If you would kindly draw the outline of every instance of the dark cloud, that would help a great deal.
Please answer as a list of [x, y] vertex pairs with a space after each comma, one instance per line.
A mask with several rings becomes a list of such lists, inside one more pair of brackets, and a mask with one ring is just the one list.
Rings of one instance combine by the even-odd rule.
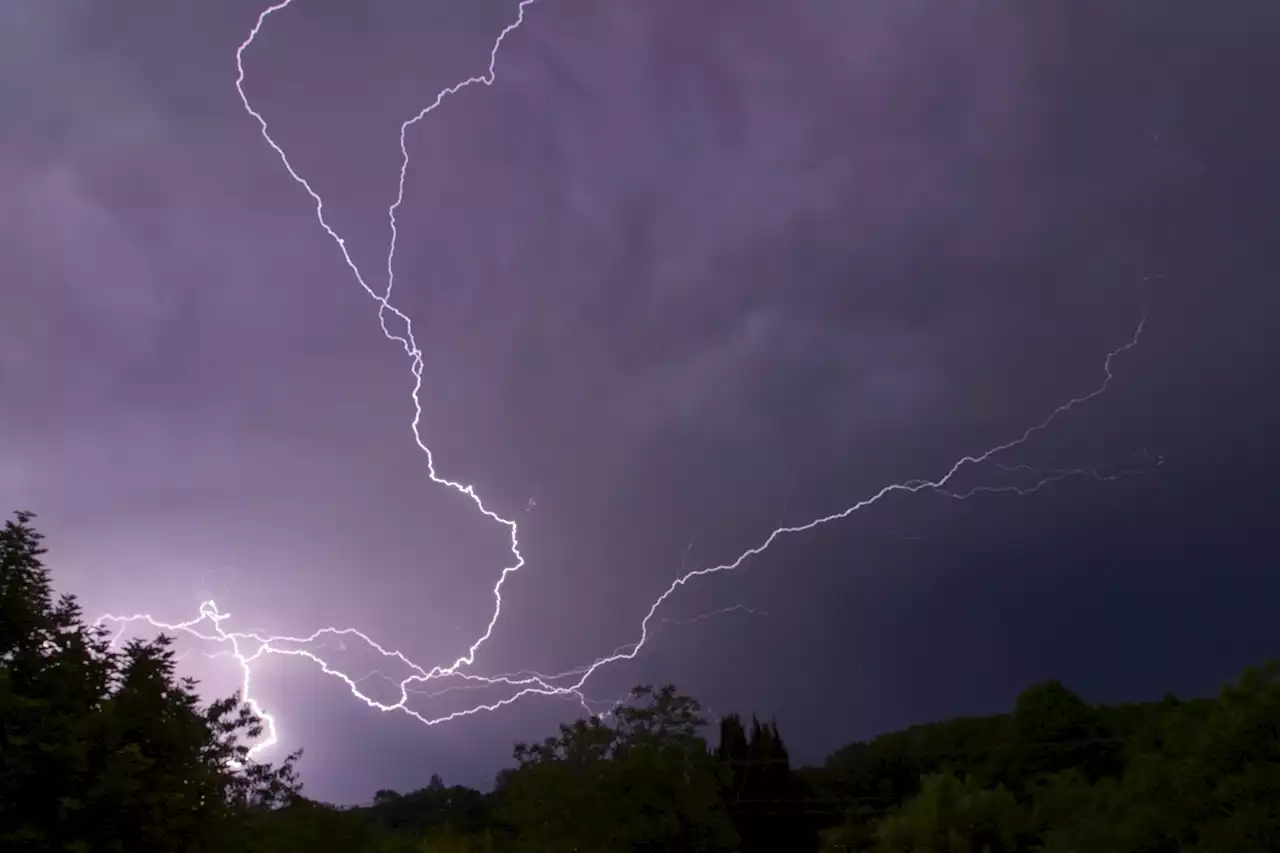
[[[648, 605], [681, 570], [731, 559], [775, 528], [838, 510], [895, 481], [942, 474], [958, 456], [1004, 441], [1102, 380], [1102, 359], [1149, 316], [1142, 345], [1117, 360], [1113, 389], [1004, 462], [1114, 469], [1163, 453], [1159, 472], [1112, 482], [1069, 480], [1027, 499], [894, 497], [844, 523], [782, 541], [739, 571], [689, 585], [662, 612], [676, 620], [737, 603], [766, 610], [661, 627], [647, 653], [590, 681], [588, 693], [607, 699], [637, 679], [676, 680], [712, 705], [778, 713], [804, 759], [885, 726], [1003, 705], [1030, 678], [1059, 674], [1101, 699], [1132, 691], [1203, 690], [1274, 647], [1251, 601], [1267, 601], [1263, 519], [1273, 506], [1275, 251], [1280, 130], [1263, 105], [1280, 72], [1270, 50], [1279, 23], [1269, 4], [1130, 6], [1083, 2], [998, 9], [984, 4], [539, 3], [502, 49], [494, 88], [471, 87], [413, 127], [393, 291], [424, 352], [423, 429], [442, 475], [473, 483], [498, 512], [519, 518], [528, 565], [507, 584], [503, 619], [479, 659], [479, 672], [574, 667], [633, 639]], [[431, 484], [412, 436], [409, 361], [378, 332], [376, 311], [236, 96], [234, 54], [261, 8], [237, 3], [29, 4], [0, 11], [0, 264], [0, 497], [42, 513], [59, 579], [94, 611], [147, 611], [178, 621], [212, 595], [242, 626], [298, 635], [325, 624], [357, 625], [427, 665], [452, 661], [486, 625], [506, 540], [461, 497]], [[270, 19], [246, 57], [246, 90], [299, 171], [312, 181], [371, 286], [386, 287], [387, 206], [396, 194], [398, 126], [448, 85], [484, 71], [493, 37], [516, 15], [513, 0], [480, 4], [299, 1]], [[506, 759], [507, 746], [574, 709], [547, 699], [435, 728], [365, 709], [337, 682], [292, 661], [269, 661], [256, 678], [318, 795], [353, 801], [381, 787], [422, 785], [431, 772], [481, 783]], [[194, 655], [188, 662], [221, 690], [229, 672]]]

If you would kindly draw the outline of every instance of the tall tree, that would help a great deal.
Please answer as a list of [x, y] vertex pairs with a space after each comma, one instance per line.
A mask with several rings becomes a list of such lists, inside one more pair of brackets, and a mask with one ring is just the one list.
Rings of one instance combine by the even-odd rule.
[[619, 850], [724, 852], [735, 849], [737, 839], [720, 801], [716, 764], [698, 730], [705, 724], [697, 701], [677, 693], [674, 687], [639, 686], [633, 691], [630, 702], [616, 708], [606, 721], [599, 716], [560, 726], [560, 733], [537, 744], [517, 744], [513, 753], [520, 766], [500, 776], [498, 793], [503, 815], [525, 840], [546, 851], [579, 851], [583, 853], [612, 853]]
[[177, 679], [170, 638], [132, 642], [119, 651], [110, 647], [105, 630], [87, 625], [74, 595], [54, 598], [49, 570], [40, 559], [45, 552], [30, 513], [19, 513], [0, 530], [0, 849], [18, 851], [189, 851], [213, 844], [235, 815], [284, 803], [299, 791], [292, 754], [277, 768], [250, 760], [246, 740], [261, 736], [261, 723], [235, 695], [201, 708], [194, 681]]
[[791, 768], [789, 755], [775, 723], [764, 725], [753, 717], [749, 736], [739, 716], [733, 714], [722, 718], [716, 757], [723, 769], [722, 797], [727, 805], [744, 853], [751, 853], [786, 849], [798, 853], [818, 850], [819, 842], [816, 825], [806, 810], [805, 786]]

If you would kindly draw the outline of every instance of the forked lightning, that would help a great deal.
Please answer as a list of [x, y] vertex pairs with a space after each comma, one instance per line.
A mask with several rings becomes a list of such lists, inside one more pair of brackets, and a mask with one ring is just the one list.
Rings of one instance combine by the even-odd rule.
[[[1033, 492], [1048, 483], [1075, 475], [1101, 477], [1095, 468], [1061, 469], [1039, 473], [1024, 466], [1011, 466], [1035, 475], [1029, 486], [981, 486], [958, 492], [949, 488], [959, 472], [1021, 445], [1070, 410], [1104, 393], [1111, 386], [1113, 359], [1137, 345], [1145, 324], [1144, 314], [1129, 341], [1107, 355], [1103, 365], [1104, 379], [1090, 392], [1066, 401], [1013, 439], [959, 459], [940, 478], [893, 483], [842, 510], [796, 525], [777, 527], [758, 544], [726, 563], [681, 573], [649, 607], [639, 626], [639, 639], [576, 669], [550, 675], [533, 671], [484, 677], [468, 672], [480, 648], [492, 635], [502, 613], [504, 581], [526, 563], [520, 549], [517, 522], [490, 510], [472, 486], [439, 476], [431, 450], [421, 435], [423, 355], [413, 336], [411, 320], [392, 304], [398, 211], [403, 202], [409, 162], [407, 135], [410, 129], [438, 108], [447, 97], [476, 84], [490, 86], [495, 82], [498, 53], [505, 39], [524, 23], [527, 10], [536, 0], [519, 1], [516, 20], [504, 28], [493, 43], [486, 72], [440, 91], [429, 105], [399, 126], [401, 159], [397, 194], [388, 211], [390, 234], [385, 288], [380, 292], [369, 283], [349, 253], [345, 241], [326, 220], [323, 199], [294, 168], [282, 147], [272, 138], [266, 119], [254, 108], [245, 90], [245, 52], [257, 42], [268, 19], [300, 0], [283, 0], [263, 10], [235, 53], [236, 89], [247, 113], [258, 123], [263, 137], [292, 177], [314, 201], [317, 221], [335, 243], [354, 278], [376, 303], [383, 335], [402, 346], [410, 361], [413, 406], [412, 435], [426, 458], [428, 476], [434, 482], [467, 496], [480, 512], [509, 531], [512, 562], [502, 570], [493, 588], [494, 610], [483, 633], [453, 663], [424, 668], [397, 650], [386, 649], [361, 630], [328, 626], [302, 637], [267, 635], [257, 631], [229, 631], [223, 627], [231, 615], [221, 612], [214, 601], [205, 601], [192, 621], [165, 623], [148, 614], [104, 615], [97, 621], [118, 623], [121, 635], [131, 623], [144, 622], [165, 631], [185, 633], [221, 647], [215, 656], [235, 659], [242, 671], [241, 696], [265, 720], [266, 736], [252, 747], [254, 754], [278, 742], [277, 718], [258, 705], [252, 694], [252, 668], [265, 654], [306, 658], [346, 684], [354, 697], [381, 711], [402, 711], [429, 726], [507, 706], [528, 695], [574, 696], [590, 711], [589, 700], [580, 692], [589, 678], [603, 666], [636, 657], [653, 635], [656, 611], [681, 587], [694, 578], [733, 570], [771, 546], [780, 536], [804, 532], [847, 517], [896, 492], [934, 491], [961, 500], [983, 491]], [[365, 644], [377, 654], [408, 669], [411, 674], [399, 681], [376, 670], [353, 677], [328, 663], [320, 654], [334, 639], [342, 644], [353, 639]], [[432, 718], [409, 707], [410, 695], [430, 696], [482, 687], [508, 687], [512, 693], [499, 700]], [[362, 691], [361, 685], [372, 677], [398, 684], [399, 700], [380, 703]], [[736, 610], [753, 612], [737, 605], [685, 621]], [[389, 317], [399, 322], [403, 332], [389, 328]], [[450, 682], [431, 689], [429, 682]]]

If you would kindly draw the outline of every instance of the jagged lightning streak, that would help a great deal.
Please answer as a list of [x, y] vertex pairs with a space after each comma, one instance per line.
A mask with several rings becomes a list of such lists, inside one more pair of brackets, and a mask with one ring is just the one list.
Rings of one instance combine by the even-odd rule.
[[[409, 161], [406, 138], [409, 128], [438, 108], [445, 98], [475, 84], [492, 85], [495, 80], [498, 53], [504, 40], [524, 22], [526, 9], [536, 0], [519, 0], [516, 20], [501, 31], [491, 47], [487, 73], [472, 77], [440, 91], [431, 104], [400, 126], [400, 146], [402, 155], [396, 199], [388, 209], [391, 232], [387, 261], [387, 288], [381, 296], [369, 285], [346, 247], [345, 240], [325, 220], [323, 199], [293, 167], [283, 149], [270, 135], [267, 121], [252, 105], [245, 91], [244, 53], [254, 43], [268, 18], [292, 5], [295, 0], [281, 0], [260, 13], [249, 34], [237, 49], [235, 56], [237, 75], [235, 85], [245, 111], [258, 123], [262, 137], [275, 152], [290, 175], [314, 199], [317, 221], [337, 245], [346, 264], [362, 288], [379, 303], [378, 316], [384, 335], [389, 339], [400, 344], [410, 358], [414, 383], [411, 396], [414, 408], [411, 428], [416, 444], [426, 457], [428, 474], [432, 481], [467, 496], [484, 515], [508, 529], [514, 563], [503, 569], [494, 587], [495, 608], [484, 633], [450, 667], [438, 667], [433, 671], [444, 675], [463, 666], [471, 665], [480, 646], [489, 639], [501, 614], [501, 589], [508, 577], [523, 566], [524, 560], [519, 548], [517, 523], [498, 514], [487, 507], [473, 486], [439, 476], [435, 467], [434, 455], [421, 436], [422, 407], [420, 397], [424, 365], [422, 353], [414, 338], [411, 319], [391, 304], [390, 297], [394, 281], [394, 259], [397, 238], [396, 211], [403, 202]], [[404, 332], [398, 334], [387, 327], [387, 314], [393, 315], [403, 324]]]
[[[396, 213], [403, 202], [409, 159], [406, 137], [410, 128], [440, 106], [445, 98], [475, 84], [494, 84], [498, 52], [505, 38], [524, 22], [526, 9], [536, 0], [519, 1], [517, 19], [502, 30], [491, 48], [487, 72], [440, 91], [430, 105], [400, 125], [401, 162], [396, 198], [387, 210], [390, 229], [386, 290], [379, 294], [368, 282], [346, 248], [345, 240], [325, 220], [323, 199], [293, 167], [283, 149], [271, 136], [266, 119], [253, 107], [245, 92], [244, 54], [256, 41], [268, 17], [290, 6], [295, 0], [283, 0], [263, 10], [235, 55], [237, 74], [235, 85], [245, 110], [258, 124], [262, 135], [293, 178], [315, 202], [315, 216], [325, 232], [333, 239], [358, 283], [378, 304], [379, 322], [385, 337], [400, 344], [411, 361], [414, 440], [426, 457], [430, 480], [467, 496], [485, 516], [508, 529], [513, 563], [503, 569], [494, 586], [494, 611], [482, 635], [450, 665], [424, 669], [399, 651], [385, 648], [359, 629], [326, 627], [303, 637], [276, 636], [257, 631], [227, 631], [222, 625], [231, 615], [220, 611], [214, 601], [203, 602], [196, 618], [184, 623], [164, 623], [147, 614], [101, 616], [97, 623], [118, 622], [117, 640], [131, 622], [144, 622], [162, 630], [185, 633], [201, 640], [230, 647], [214, 656], [234, 658], [242, 670], [241, 696], [265, 722], [267, 736], [253, 747], [251, 755], [278, 742], [276, 719], [255, 701], [250, 692], [252, 664], [267, 654], [302, 657], [318, 665], [324, 673], [344, 681], [353, 695], [378, 711], [400, 710], [431, 726], [482, 711], [494, 711], [529, 695], [574, 696], [590, 711], [581, 689], [596, 671], [615, 662], [634, 659], [651, 639], [655, 614], [676, 591], [694, 578], [735, 570], [785, 535], [800, 533], [846, 518], [896, 492], [933, 491], [955, 499], [965, 499], [981, 491], [1012, 492], [1025, 495], [1064, 477], [1081, 475], [1110, 480], [1095, 468], [1059, 469], [1037, 475], [1032, 486], [979, 486], [963, 492], [951, 491], [950, 484], [966, 466], [976, 466], [1025, 443], [1064, 414], [1104, 393], [1112, 385], [1112, 360], [1138, 344], [1147, 319], [1144, 314], [1129, 342], [1107, 354], [1104, 365], [1105, 378], [1092, 392], [1071, 399], [1009, 441], [959, 459], [936, 480], [917, 479], [892, 484], [838, 512], [796, 525], [779, 525], [758, 544], [727, 563], [680, 573], [651, 605], [640, 624], [639, 638], [584, 666], [551, 675], [528, 671], [486, 677], [461, 671], [473, 665], [478, 650], [490, 638], [501, 615], [503, 583], [526, 562], [520, 550], [517, 523], [488, 508], [473, 487], [438, 475], [432, 451], [421, 436], [423, 355], [414, 338], [410, 319], [390, 303], [394, 282], [394, 259], [398, 234]], [[398, 681], [400, 697], [395, 703], [379, 702], [361, 691], [360, 684], [375, 676], [396, 685], [396, 679], [377, 669], [354, 679], [319, 655], [332, 637], [343, 650], [346, 639], [357, 638], [383, 658], [407, 668], [410, 674]], [[437, 697], [446, 693], [496, 687], [517, 688], [511, 696], [431, 718], [408, 707], [410, 693]], [[431, 692], [424, 691], [419, 685], [449, 678], [463, 683]], [[737, 605], [687, 620], [694, 621], [719, 613], [747, 609]], [[399, 321], [404, 331], [389, 329], [389, 316]], [[1031, 470], [1021, 465], [1005, 470]]]

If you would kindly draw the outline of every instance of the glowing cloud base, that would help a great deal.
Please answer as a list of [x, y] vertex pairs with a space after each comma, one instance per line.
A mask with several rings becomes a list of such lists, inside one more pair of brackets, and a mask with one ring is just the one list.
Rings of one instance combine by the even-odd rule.
[[[148, 614], [102, 615], [96, 622], [119, 624], [118, 640], [133, 623], [144, 623], [170, 633], [184, 634], [220, 647], [209, 657], [230, 658], [241, 668], [241, 696], [266, 723], [266, 735], [252, 748], [255, 754], [278, 742], [278, 720], [258, 704], [253, 695], [253, 664], [269, 654], [307, 659], [347, 685], [353, 697], [382, 712], [401, 711], [430, 726], [478, 713], [495, 711], [530, 695], [574, 697], [590, 712], [592, 703], [581, 691], [588, 680], [603, 667], [636, 657], [656, 631], [655, 614], [680, 587], [699, 577], [735, 570], [785, 535], [799, 533], [846, 518], [896, 492], [932, 491], [960, 500], [981, 492], [1009, 492], [1025, 495], [1066, 477], [1081, 476], [1111, 479], [1129, 472], [1103, 474], [1094, 468], [1035, 470], [1023, 465], [999, 466], [1008, 473], [1017, 471], [1030, 476], [1029, 484], [981, 486], [954, 492], [950, 486], [965, 466], [976, 466], [1021, 445], [1069, 411], [1104, 393], [1113, 381], [1112, 362], [1117, 356], [1137, 345], [1145, 324], [1144, 314], [1130, 340], [1107, 355], [1103, 364], [1104, 378], [1092, 391], [1063, 403], [1013, 439], [957, 460], [936, 480], [919, 479], [890, 484], [840, 511], [796, 525], [779, 527], [731, 561], [682, 573], [653, 601], [639, 626], [639, 639], [577, 668], [552, 675], [531, 671], [485, 676], [469, 672], [482, 645], [490, 638], [502, 614], [504, 582], [524, 565], [516, 522], [489, 509], [472, 486], [439, 476], [432, 453], [420, 434], [423, 357], [413, 335], [411, 320], [391, 303], [397, 235], [396, 213], [403, 201], [409, 161], [406, 139], [409, 129], [439, 107], [447, 97], [475, 84], [492, 85], [496, 78], [497, 57], [503, 41], [524, 22], [526, 11], [536, 0], [520, 0], [517, 19], [502, 30], [491, 48], [487, 72], [440, 91], [430, 104], [399, 127], [401, 158], [397, 195], [387, 211], [391, 236], [387, 258], [386, 287], [380, 292], [370, 285], [346, 248], [345, 240], [326, 222], [323, 199], [293, 167], [283, 149], [272, 139], [266, 119], [254, 109], [245, 91], [244, 53], [255, 43], [269, 17], [288, 8], [296, 0], [283, 0], [263, 10], [235, 54], [237, 73], [235, 85], [246, 113], [258, 123], [263, 138], [279, 157], [288, 173], [314, 201], [317, 221], [336, 244], [357, 282], [378, 305], [378, 317], [384, 336], [402, 346], [410, 361], [414, 414], [411, 424], [414, 440], [425, 456], [430, 480], [465, 495], [479, 511], [509, 532], [512, 562], [502, 570], [494, 586], [494, 610], [484, 632], [452, 663], [424, 668], [396, 650], [385, 648], [361, 630], [328, 626], [302, 637], [278, 636], [255, 631], [231, 631], [223, 626], [231, 618], [212, 601], [202, 603], [196, 616], [185, 622], [164, 622]], [[336, 643], [341, 650], [349, 640], [359, 642], [388, 662], [406, 669], [410, 675], [397, 679], [376, 669], [353, 678], [320, 655]], [[428, 716], [409, 707], [410, 695], [437, 697], [447, 692], [507, 687], [511, 695], [438, 716]], [[393, 683], [400, 697], [392, 702], [374, 700], [363, 685], [374, 677]], [[738, 604], [682, 621], [690, 622], [733, 611], [756, 612]], [[1158, 465], [1159, 457], [1146, 457]]]

